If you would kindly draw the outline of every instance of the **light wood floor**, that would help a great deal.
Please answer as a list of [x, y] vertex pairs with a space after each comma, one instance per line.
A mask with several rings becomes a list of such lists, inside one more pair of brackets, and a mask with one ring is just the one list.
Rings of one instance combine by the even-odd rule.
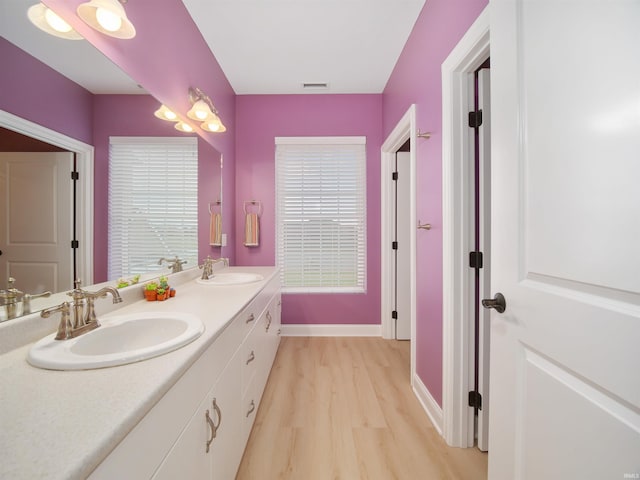
[[433, 427], [410, 387], [409, 374], [410, 370], [409, 343], [377, 338], [333, 337], [283, 337], [237, 477], [241, 480], [273, 480], [277, 479], [324, 480], [394, 479], [423, 480], [451, 479], [480, 480], [487, 478], [487, 456], [476, 449], [460, 449], [448, 447]]

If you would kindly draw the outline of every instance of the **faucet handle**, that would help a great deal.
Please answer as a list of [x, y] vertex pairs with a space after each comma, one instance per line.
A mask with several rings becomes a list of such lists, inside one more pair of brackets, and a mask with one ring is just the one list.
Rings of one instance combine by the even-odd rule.
[[59, 323], [57, 333], [55, 339], [58, 340], [62, 340], [71, 338], [72, 334], [72, 327], [70, 317], [70, 302], [64, 302], [58, 306], [43, 310], [42, 310], [40, 314], [42, 318], [47, 318], [53, 313], [61, 312], [61, 319]]

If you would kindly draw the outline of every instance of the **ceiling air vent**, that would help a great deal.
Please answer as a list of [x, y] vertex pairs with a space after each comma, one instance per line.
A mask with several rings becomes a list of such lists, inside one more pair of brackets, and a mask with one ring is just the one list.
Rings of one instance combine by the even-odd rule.
[[328, 83], [324, 82], [306, 82], [302, 84], [303, 88], [303, 89], [314, 90], [324, 89], [324, 90], [328, 89]]

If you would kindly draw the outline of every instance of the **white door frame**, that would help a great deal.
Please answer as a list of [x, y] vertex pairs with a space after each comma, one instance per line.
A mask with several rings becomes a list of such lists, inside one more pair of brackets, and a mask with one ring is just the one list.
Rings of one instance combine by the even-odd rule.
[[473, 188], [475, 175], [472, 162], [473, 148], [471, 129], [467, 127], [467, 118], [474, 105], [474, 93], [469, 79], [489, 56], [489, 7], [486, 7], [447, 58], [442, 65], [442, 103], [443, 109], [442, 130], [443, 181], [443, 435], [448, 445], [459, 447], [472, 447], [474, 443], [474, 411], [468, 405], [468, 392], [474, 389], [474, 334], [473, 330], [474, 302], [474, 272], [468, 265], [468, 253], [473, 250], [474, 229]]
[[[417, 226], [416, 211], [416, 107], [412, 104], [381, 147], [381, 326], [383, 338], [389, 339], [394, 338], [394, 323], [391, 318], [391, 313], [393, 305], [393, 266], [394, 258], [391, 248], [394, 230], [392, 225], [394, 203], [391, 176], [395, 168], [395, 154], [406, 141], [410, 140], [409, 191], [410, 200], [409, 223]], [[413, 383], [415, 372], [416, 292], [416, 236], [414, 230], [410, 236], [409, 248], [410, 266], [410, 312], [411, 334], [411, 378]]]
[[0, 110], [0, 126], [47, 143], [75, 152], [78, 163], [81, 167], [79, 171], [80, 179], [78, 186], [77, 211], [78, 217], [83, 220], [77, 232], [78, 240], [81, 246], [77, 260], [78, 275], [82, 280], [84, 285], [93, 284], [93, 237], [94, 231], [93, 227], [94, 209], [94, 147], [85, 143], [2, 110]]

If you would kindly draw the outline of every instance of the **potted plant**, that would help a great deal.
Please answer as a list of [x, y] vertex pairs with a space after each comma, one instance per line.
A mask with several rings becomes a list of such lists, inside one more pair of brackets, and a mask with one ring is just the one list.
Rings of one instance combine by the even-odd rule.
[[176, 293], [176, 292], [175, 288], [170, 288], [169, 292], [169, 296], [172, 297], [174, 297]]
[[138, 283], [140, 279], [141, 274], [136, 274], [138, 275], [134, 275], [130, 281], [130, 284], [133, 285]]
[[157, 292], [158, 286], [156, 282], [151, 282], [147, 284], [146, 283], [144, 290], [144, 294], [147, 301], [153, 301], [157, 300]]
[[166, 298], [167, 293], [164, 288], [160, 287], [158, 287], [156, 293], [157, 291], [157, 300], [160, 301], [164, 301]]
[[117, 287], [118, 289], [123, 288], [129, 286], [129, 281], [123, 278], [119, 278], [117, 281]]

